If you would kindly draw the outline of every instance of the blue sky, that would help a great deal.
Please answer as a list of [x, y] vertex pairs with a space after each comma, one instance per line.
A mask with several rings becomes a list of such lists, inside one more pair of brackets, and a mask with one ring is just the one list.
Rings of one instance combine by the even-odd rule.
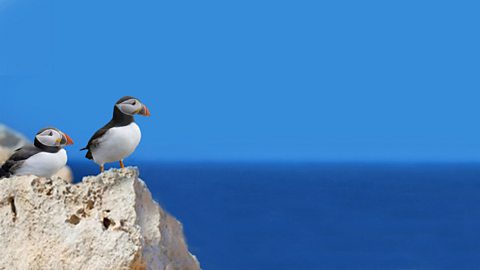
[[0, 90], [3, 102], [0, 108], [0, 121], [30, 135], [43, 126], [54, 125], [70, 134], [76, 143], [69, 153], [74, 160], [82, 157], [78, 149], [86, 143], [93, 132], [109, 120], [114, 102], [123, 95], [135, 95], [150, 107], [152, 118], [137, 118], [143, 132], [143, 142], [133, 157], [141, 159], [190, 160], [333, 160], [475, 161], [480, 159], [480, 129], [477, 119], [480, 114], [479, 62], [478, 2], [468, 1], [109, 1], [0, 0]]

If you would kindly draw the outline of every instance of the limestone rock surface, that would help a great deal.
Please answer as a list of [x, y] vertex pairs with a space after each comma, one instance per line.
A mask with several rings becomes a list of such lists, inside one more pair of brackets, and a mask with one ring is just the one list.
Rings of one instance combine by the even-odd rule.
[[[20, 148], [26, 144], [30, 143], [24, 136], [17, 132], [9, 128], [4, 125], [0, 124], [0, 165], [4, 163], [16, 149]], [[54, 175], [64, 179], [71, 182], [73, 179], [73, 174], [71, 170], [67, 165]]]
[[182, 225], [174, 218], [163, 210], [153, 199], [145, 184], [138, 176], [138, 170], [134, 168], [113, 169], [97, 176], [85, 177], [79, 184], [72, 184], [63, 179], [56, 177], [50, 179], [33, 176], [17, 176], [0, 180], [0, 244], [2, 248], [0, 259], [0, 269], [11, 269], [94, 270], [144, 269], [153, 270], [196, 270], [201, 268], [195, 257], [189, 253], [183, 234]]

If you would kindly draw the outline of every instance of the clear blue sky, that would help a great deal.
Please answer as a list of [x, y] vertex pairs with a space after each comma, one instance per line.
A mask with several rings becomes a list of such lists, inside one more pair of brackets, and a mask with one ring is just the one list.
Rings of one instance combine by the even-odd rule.
[[81, 158], [79, 148], [85, 144], [93, 132], [109, 120], [114, 102], [123, 95], [137, 96], [150, 107], [152, 118], [137, 118], [145, 137], [133, 158], [180, 160], [424, 160], [480, 160], [480, 106], [479, 1], [211, 1], [130, 1], [0, 0], [0, 121], [30, 135], [43, 126], [54, 125], [70, 134], [77, 144], [69, 151], [72, 158]]

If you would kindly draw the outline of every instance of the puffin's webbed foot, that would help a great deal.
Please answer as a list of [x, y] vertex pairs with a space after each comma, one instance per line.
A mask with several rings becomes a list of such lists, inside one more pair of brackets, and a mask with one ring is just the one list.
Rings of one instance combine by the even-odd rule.
[[100, 165], [100, 168], [102, 174], [104, 171], [104, 165]]
[[121, 169], [125, 168], [123, 161], [123, 160], [118, 161], [120, 162], [120, 168], [123, 168]]

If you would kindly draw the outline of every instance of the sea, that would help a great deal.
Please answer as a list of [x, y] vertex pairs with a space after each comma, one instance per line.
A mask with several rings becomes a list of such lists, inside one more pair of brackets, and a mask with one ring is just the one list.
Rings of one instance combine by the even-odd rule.
[[[182, 222], [190, 251], [197, 256], [203, 270], [268, 270], [367, 269], [480, 269], [480, 164], [470, 163], [310, 163], [266, 162], [261, 163], [155, 162], [136, 162], [142, 178], [146, 182], [154, 197], [164, 208]], [[71, 164], [77, 178], [98, 173], [98, 168], [91, 163], [75, 162]]]

